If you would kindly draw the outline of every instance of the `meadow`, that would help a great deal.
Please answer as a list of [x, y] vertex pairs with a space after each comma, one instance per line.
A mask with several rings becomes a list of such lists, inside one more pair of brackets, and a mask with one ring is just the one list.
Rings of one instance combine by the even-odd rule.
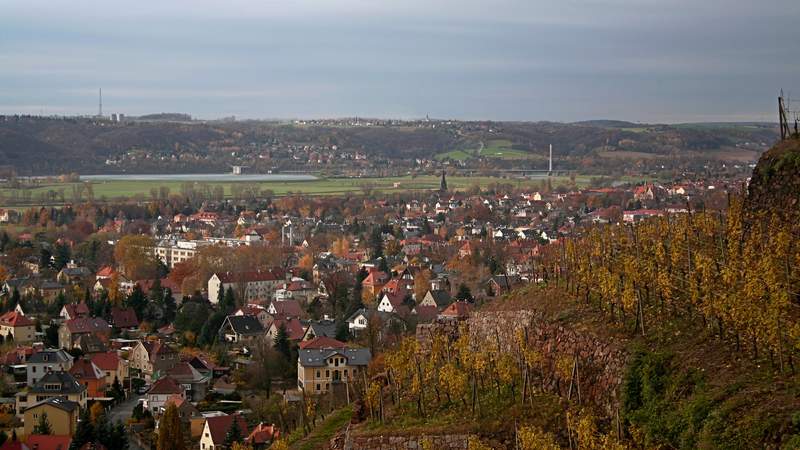
[[[274, 196], [283, 196], [295, 194], [312, 195], [339, 195], [349, 193], [361, 193], [367, 190], [388, 193], [438, 189], [440, 185], [440, 177], [431, 175], [409, 176], [399, 177], [371, 178], [321, 178], [314, 180], [290, 181], [232, 182], [143, 181], [137, 180], [127, 180], [89, 181], [96, 201], [114, 201], [126, 199], [147, 200], [151, 198], [151, 192], [163, 187], [168, 188], [170, 194], [180, 194], [187, 184], [197, 188], [208, 186], [213, 190], [218, 186], [222, 187], [226, 198], [232, 198], [237, 185], [251, 187], [258, 186], [259, 191], [270, 190]], [[0, 207], [25, 207], [45, 205], [57, 205], [73, 202], [73, 189], [82, 183], [69, 183], [49, 182], [34, 187], [13, 189], [0, 187]], [[528, 179], [481, 176], [447, 176], [448, 188], [452, 190], [464, 190], [476, 185], [484, 188], [496, 182], [517, 187], [540, 188], [545, 178], [532, 178]], [[572, 184], [569, 176], [554, 176], [549, 178], [553, 187]], [[574, 184], [585, 187], [589, 182], [591, 177], [576, 175]], [[13, 195], [17, 201], [10, 201]], [[62, 190], [64, 201], [60, 199]]]

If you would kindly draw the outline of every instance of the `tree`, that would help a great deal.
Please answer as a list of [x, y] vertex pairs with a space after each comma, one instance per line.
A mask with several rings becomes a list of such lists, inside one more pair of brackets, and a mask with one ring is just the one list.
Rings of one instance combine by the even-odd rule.
[[232, 286], [229, 286], [225, 292], [225, 294], [220, 306], [222, 311], [223, 311], [227, 314], [233, 313], [236, 307], [236, 301]]
[[33, 434], [44, 435], [48, 435], [52, 434], [52, 430], [46, 411], [39, 418], [39, 419], [33, 430]]
[[83, 445], [94, 441], [94, 428], [90, 416], [88, 408], [84, 408], [82, 412], [74, 435], [73, 436], [70, 446], [70, 450], [79, 450]]
[[345, 342], [350, 339], [349, 326], [348, 322], [345, 320], [339, 319], [336, 324], [336, 331], [335, 338], [340, 341]]
[[233, 418], [232, 423], [225, 437], [225, 443], [226, 447], [230, 448], [234, 443], [241, 442], [243, 439], [242, 434], [242, 430], [239, 424], [239, 416], [234, 414]]
[[100, 418], [105, 415], [105, 410], [101, 403], [97, 402], [94, 402], [89, 409], [90, 413], [90, 419], [93, 426], [97, 426], [98, 422], [102, 419]]
[[114, 249], [114, 257], [116, 262], [122, 267], [125, 274], [131, 280], [151, 279], [156, 278], [158, 265], [157, 258], [154, 251], [154, 243], [152, 238], [144, 235], [126, 235], [119, 240]]
[[148, 305], [148, 301], [139, 285], [140, 284], [136, 284], [133, 289], [131, 293], [127, 298], [125, 302], [126, 306], [133, 309], [139, 318], [144, 318], [145, 309], [146, 309]]
[[291, 360], [291, 346], [289, 340], [288, 334], [286, 330], [285, 326], [282, 322], [278, 329], [274, 342], [275, 347], [284, 357], [287, 362]]
[[472, 301], [474, 299], [471, 293], [470, 289], [467, 285], [462, 283], [459, 287], [458, 291], [455, 297], [456, 300], [468, 301]]
[[178, 410], [174, 403], [170, 403], [160, 421], [158, 432], [157, 445], [157, 450], [183, 450], [186, 448], [183, 434], [183, 429]]
[[58, 348], [59, 342], [58, 327], [52, 324], [51, 323], [45, 331], [45, 340], [48, 346], [52, 348]]
[[200, 331], [198, 344], [202, 346], [212, 346], [217, 340], [219, 331], [227, 315], [224, 311], [218, 311], [209, 317], [205, 324], [202, 327]]

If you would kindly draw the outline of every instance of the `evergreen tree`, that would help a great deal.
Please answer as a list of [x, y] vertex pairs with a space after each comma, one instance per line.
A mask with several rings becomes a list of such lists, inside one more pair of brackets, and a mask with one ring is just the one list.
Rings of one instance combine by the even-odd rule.
[[8, 309], [6, 310], [12, 310], [19, 304], [21, 300], [21, 296], [19, 291], [16, 286], [15, 288], [14, 286], [12, 293], [12, 294], [9, 300]]
[[202, 346], [212, 346], [217, 340], [219, 331], [227, 315], [223, 311], [218, 311], [209, 317], [207, 321], [203, 325], [200, 332], [198, 343]]
[[340, 341], [345, 342], [350, 339], [349, 326], [348, 322], [341, 319], [337, 321], [335, 338]]
[[110, 427], [110, 436], [108, 439], [108, 445], [105, 446], [109, 449], [122, 450], [127, 450], [129, 446], [128, 439], [127, 431], [124, 425], [118, 422], [115, 426]]
[[173, 294], [170, 288], [166, 288], [163, 293], [164, 319], [165, 323], [171, 323], [175, 319], [177, 307]]
[[459, 287], [458, 291], [455, 297], [456, 300], [471, 301], [474, 299], [468, 286], [462, 283]]
[[221, 305], [221, 310], [228, 314], [233, 313], [236, 307], [236, 301], [235, 296], [233, 290], [230, 285], [225, 292], [224, 298]]
[[275, 347], [284, 357], [286, 361], [291, 361], [292, 357], [291, 352], [291, 346], [289, 340], [288, 334], [286, 330], [285, 325], [282, 323], [279, 328], [274, 341]]
[[49, 435], [52, 433], [52, 429], [48, 419], [47, 413], [45, 412], [40, 416], [38, 421], [33, 430], [33, 434], [44, 435]]
[[239, 424], [239, 415], [234, 415], [232, 423], [227, 433], [225, 438], [225, 442], [226, 448], [231, 448], [234, 443], [241, 442], [243, 438], [241, 428]]
[[70, 450], [79, 450], [83, 445], [94, 441], [94, 428], [92, 424], [88, 408], [84, 408], [81, 413], [75, 433], [73, 436], [70, 446]]
[[126, 300], [126, 306], [132, 308], [135, 312], [137, 316], [141, 318], [144, 317], [144, 312], [147, 305], [147, 300], [140, 286], [136, 284], [133, 290]]
[[157, 442], [157, 450], [185, 450], [185, 443], [183, 433], [183, 429], [177, 408], [174, 403], [170, 403], [160, 421]]

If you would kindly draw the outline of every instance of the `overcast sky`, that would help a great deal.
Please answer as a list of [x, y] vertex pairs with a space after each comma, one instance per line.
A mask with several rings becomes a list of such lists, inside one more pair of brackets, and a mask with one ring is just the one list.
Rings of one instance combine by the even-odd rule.
[[243, 118], [310, 118], [351, 116], [407, 118], [425, 117], [471, 119], [569, 121], [606, 118], [653, 122], [774, 120], [778, 90], [795, 90], [800, 101], [800, 0], [263, 0], [111, 1], [13, 0], [0, 5], [0, 113], [93, 114], [97, 112], [97, 89], [103, 87], [104, 112], [134, 115], [157, 112], [185, 112], [204, 119], [232, 115]]

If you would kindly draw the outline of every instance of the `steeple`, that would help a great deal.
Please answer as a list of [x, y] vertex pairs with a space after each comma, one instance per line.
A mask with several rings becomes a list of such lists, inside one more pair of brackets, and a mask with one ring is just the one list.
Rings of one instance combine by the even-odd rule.
[[442, 192], [446, 192], [447, 190], [447, 185], [445, 172], [443, 169], [441, 176], [440, 191]]

